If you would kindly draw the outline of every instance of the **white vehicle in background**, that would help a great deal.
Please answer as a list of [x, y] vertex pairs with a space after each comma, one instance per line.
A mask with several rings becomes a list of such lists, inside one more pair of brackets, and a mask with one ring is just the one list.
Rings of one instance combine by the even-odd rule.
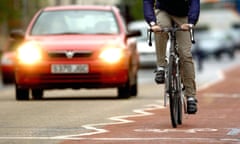
[[140, 30], [142, 35], [138, 37], [137, 38], [137, 49], [139, 54], [140, 60], [140, 67], [155, 67], [156, 63], [156, 54], [155, 50], [154, 37], [152, 43], [153, 43], [152, 46], [149, 46], [148, 44], [148, 40], [147, 31], [149, 28], [148, 24], [143, 20], [139, 20], [141, 21], [136, 21], [132, 22], [128, 25], [128, 29], [131, 30]]
[[197, 44], [193, 45], [193, 50], [192, 48], [193, 53], [196, 53], [197, 50], [202, 52], [201, 53], [204, 55], [205, 58], [214, 56], [217, 59], [222, 59], [220, 58], [224, 55], [226, 55], [231, 59], [233, 59], [235, 56], [235, 49], [234, 40], [230, 32], [229, 31], [221, 30], [210, 30], [200, 33], [196, 33], [195, 37], [197, 42], [195, 43]]
[[193, 48], [193, 52], [195, 47], [196, 50], [196, 46], [198, 46], [198, 50], [202, 51], [206, 57], [213, 56], [219, 59], [224, 55], [228, 55], [231, 59], [233, 59], [235, 55], [235, 51], [236, 47], [238, 47], [240, 39], [239, 35], [237, 30], [233, 25], [240, 23], [240, 18], [238, 14], [232, 9], [220, 7], [221, 8], [203, 9], [201, 12], [199, 20], [197, 27], [204, 27], [204, 26], [208, 27], [208, 30], [203, 33], [203, 31], [201, 34], [197, 34], [197, 31], [195, 37], [197, 42], [195, 46]]

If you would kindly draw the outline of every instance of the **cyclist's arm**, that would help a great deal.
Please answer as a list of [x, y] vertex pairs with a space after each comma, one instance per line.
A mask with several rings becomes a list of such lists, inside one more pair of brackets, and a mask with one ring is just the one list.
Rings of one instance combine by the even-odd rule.
[[156, 17], [154, 11], [154, 6], [155, 0], [143, 0], [143, 7], [144, 13], [144, 17], [148, 24], [150, 25], [151, 21], [152, 22], [156, 23]]
[[189, 8], [188, 19], [188, 23], [191, 24], [195, 25], [197, 22], [199, 18], [200, 8], [200, 0], [190, 0], [190, 1], [189, 5], [190, 4]]

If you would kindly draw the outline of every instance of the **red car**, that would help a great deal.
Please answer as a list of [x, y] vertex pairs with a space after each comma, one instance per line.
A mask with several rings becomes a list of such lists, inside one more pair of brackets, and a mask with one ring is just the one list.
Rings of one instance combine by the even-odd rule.
[[139, 60], [136, 45], [136, 41], [130, 38], [142, 34], [138, 31], [127, 32], [126, 26], [119, 11], [116, 7], [108, 6], [57, 6], [53, 7], [48, 7], [41, 10], [34, 16], [24, 34], [17, 32], [10, 34], [14, 39], [22, 39], [23, 43], [18, 47], [16, 55], [16, 70], [15, 74], [16, 82], [16, 100], [29, 100], [30, 90], [33, 99], [42, 99], [44, 90], [48, 89], [71, 88], [75, 89], [82, 88], [117, 88], [118, 92], [118, 98], [126, 98], [137, 95], [137, 76]]

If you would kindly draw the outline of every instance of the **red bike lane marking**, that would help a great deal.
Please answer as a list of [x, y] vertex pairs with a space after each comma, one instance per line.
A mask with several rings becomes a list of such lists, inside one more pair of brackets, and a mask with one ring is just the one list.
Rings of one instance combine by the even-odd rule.
[[175, 129], [171, 128], [171, 125], [168, 106], [166, 109], [149, 110], [145, 111], [154, 114], [138, 117], [126, 117], [129, 123], [114, 125], [107, 125], [100, 128], [107, 132], [94, 135], [79, 137], [67, 137], [71, 140], [62, 143], [92, 143], [90, 144], [99, 143], [132, 143], [162, 143], [160, 144], [169, 143], [173, 144], [176, 143], [218, 143], [222, 144], [235, 143], [240, 144], [240, 105], [240, 67], [238, 66], [230, 71], [225, 71], [225, 79], [216, 84], [209, 87], [198, 92], [199, 108], [197, 115], [193, 115], [188, 116], [183, 119], [183, 125], [179, 126]]

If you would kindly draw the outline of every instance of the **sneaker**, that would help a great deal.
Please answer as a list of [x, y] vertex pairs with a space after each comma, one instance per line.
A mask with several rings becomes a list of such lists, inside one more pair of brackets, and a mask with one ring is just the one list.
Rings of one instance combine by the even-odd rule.
[[195, 114], [197, 111], [197, 99], [195, 97], [191, 96], [190, 96], [188, 97], [187, 98], [187, 110], [188, 114]]
[[158, 84], [163, 84], [165, 80], [165, 71], [163, 70], [156, 70], [155, 73], [156, 73], [155, 78], [155, 82]]

